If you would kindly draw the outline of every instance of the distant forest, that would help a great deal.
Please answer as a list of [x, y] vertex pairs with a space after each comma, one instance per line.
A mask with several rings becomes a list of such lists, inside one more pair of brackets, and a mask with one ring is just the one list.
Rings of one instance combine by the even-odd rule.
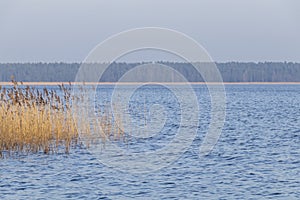
[[[300, 63], [284, 62], [266, 62], [254, 63], [229, 62], [225, 63], [216, 63], [217, 66], [223, 78], [223, 82], [300, 82]], [[80, 66], [80, 63], [6, 63], [2, 63], [0, 66], [0, 81], [5, 82], [10, 81], [12, 76], [13, 76], [16, 81], [31, 82], [65, 82], [74, 81], [78, 70]], [[119, 80], [119, 79], [124, 73], [133, 68], [144, 63], [111, 63], [104, 76], [98, 81], [109, 82], [114, 82]], [[202, 82], [203, 80], [201, 76], [197, 73], [195, 69], [191, 64], [187, 63], [158, 62], [171, 67], [172, 67], [182, 74], [188, 80], [192, 82]], [[89, 64], [93, 66], [97, 64]]]

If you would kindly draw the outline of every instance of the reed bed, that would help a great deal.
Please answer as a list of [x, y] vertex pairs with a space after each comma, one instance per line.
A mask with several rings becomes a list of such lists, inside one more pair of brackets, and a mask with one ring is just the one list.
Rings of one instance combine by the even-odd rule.
[[78, 140], [84, 140], [87, 147], [95, 141], [104, 141], [112, 136], [119, 139], [124, 135], [121, 127], [114, 124], [117, 118], [113, 119], [112, 115], [108, 112], [104, 112], [98, 119], [92, 119], [88, 117], [88, 113], [84, 113], [86, 109], [82, 109], [82, 105], [75, 105], [75, 102], [84, 102], [85, 94], [77, 95], [72, 95], [70, 87], [63, 85], [58, 86], [60, 94], [55, 90], [50, 90], [46, 88], [42, 89], [37, 89], [33, 87], [25, 86], [13, 80], [13, 86], [9, 88], [0, 86], [0, 157], [7, 155], [35, 153], [43, 152], [47, 154], [59, 152], [63, 150], [65, 153], [69, 153], [71, 147], [78, 145]]

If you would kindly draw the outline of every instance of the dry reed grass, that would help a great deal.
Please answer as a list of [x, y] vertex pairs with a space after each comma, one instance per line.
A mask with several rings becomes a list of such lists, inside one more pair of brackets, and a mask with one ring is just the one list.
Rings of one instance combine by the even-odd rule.
[[87, 145], [95, 140], [104, 140], [112, 136], [117, 139], [121, 139], [124, 134], [121, 127], [113, 124], [118, 118], [112, 119], [112, 115], [105, 111], [99, 120], [95, 119], [91, 120], [87, 117], [88, 113], [83, 113], [82, 109], [76, 108], [74, 101], [85, 97], [84, 93], [79, 97], [71, 94], [70, 88], [63, 85], [58, 86], [63, 95], [59, 95], [55, 90], [50, 90], [45, 88], [42, 90], [27, 86], [20, 86], [16, 81], [12, 81], [14, 85], [10, 88], [0, 86], [0, 157], [3, 157], [4, 153], [9, 156], [13, 154], [23, 154], [43, 152], [47, 154], [58, 152], [63, 149], [65, 153], [69, 153], [71, 147], [77, 145], [79, 140], [83, 137]]

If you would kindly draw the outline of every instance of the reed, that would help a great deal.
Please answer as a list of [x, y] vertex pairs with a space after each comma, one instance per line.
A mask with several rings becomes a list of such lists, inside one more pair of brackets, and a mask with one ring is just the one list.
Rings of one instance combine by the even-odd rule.
[[[84, 97], [84, 95], [78, 96], [72, 95], [70, 88], [64, 85], [59, 86], [60, 95], [56, 90], [50, 90], [46, 88], [42, 89], [37, 89], [33, 87], [25, 86], [13, 80], [13, 86], [10, 88], [0, 86], [0, 156], [16, 154], [23, 154], [43, 152], [47, 154], [59, 152], [63, 149], [65, 153], [69, 153], [71, 147], [77, 145], [79, 140], [83, 137], [87, 145], [95, 139], [104, 140], [112, 135], [119, 137], [122, 132], [118, 129], [113, 129], [113, 124], [112, 116], [106, 113], [97, 120], [91, 120], [87, 117], [81, 117], [85, 114], [78, 112], [74, 101]], [[81, 128], [77, 129], [79, 125]]]

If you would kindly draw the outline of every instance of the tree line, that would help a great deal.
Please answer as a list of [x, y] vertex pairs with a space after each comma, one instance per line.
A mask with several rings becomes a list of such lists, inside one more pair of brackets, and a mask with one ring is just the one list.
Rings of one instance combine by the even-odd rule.
[[[300, 63], [286, 62], [261, 62], [257, 63], [251, 62], [246, 63], [238, 62], [228, 62], [226, 63], [216, 63], [216, 65], [219, 70], [224, 82], [300, 82]], [[75, 80], [78, 70], [81, 65], [80, 63], [64, 63], [0, 63], [0, 81], [3, 82], [11, 81], [12, 76], [16, 81], [31, 82], [71, 82]], [[97, 67], [107, 65], [109, 66], [99, 81], [108, 82], [113, 82], [118, 81], [127, 71], [136, 68], [134, 67], [150, 63], [118, 63], [114, 62], [109, 65], [106, 62], [101, 64], [97, 63], [84, 64], [92, 70], [97, 70]], [[203, 78], [197, 71], [191, 63], [167, 62], [156, 62], [159, 64], [171, 67], [184, 76], [188, 81], [195, 82], [202, 82]], [[145, 76], [149, 76], [149, 74], [142, 74], [137, 71], [135, 75], [138, 80], [142, 80]], [[157, 74], [152, 74], [155, 76], [161, 76], [158, 72]], [[211, 63], [207, 64], [208, 69], [212, 63]], [[206, 66], [204, 62], [202, 66]]]

